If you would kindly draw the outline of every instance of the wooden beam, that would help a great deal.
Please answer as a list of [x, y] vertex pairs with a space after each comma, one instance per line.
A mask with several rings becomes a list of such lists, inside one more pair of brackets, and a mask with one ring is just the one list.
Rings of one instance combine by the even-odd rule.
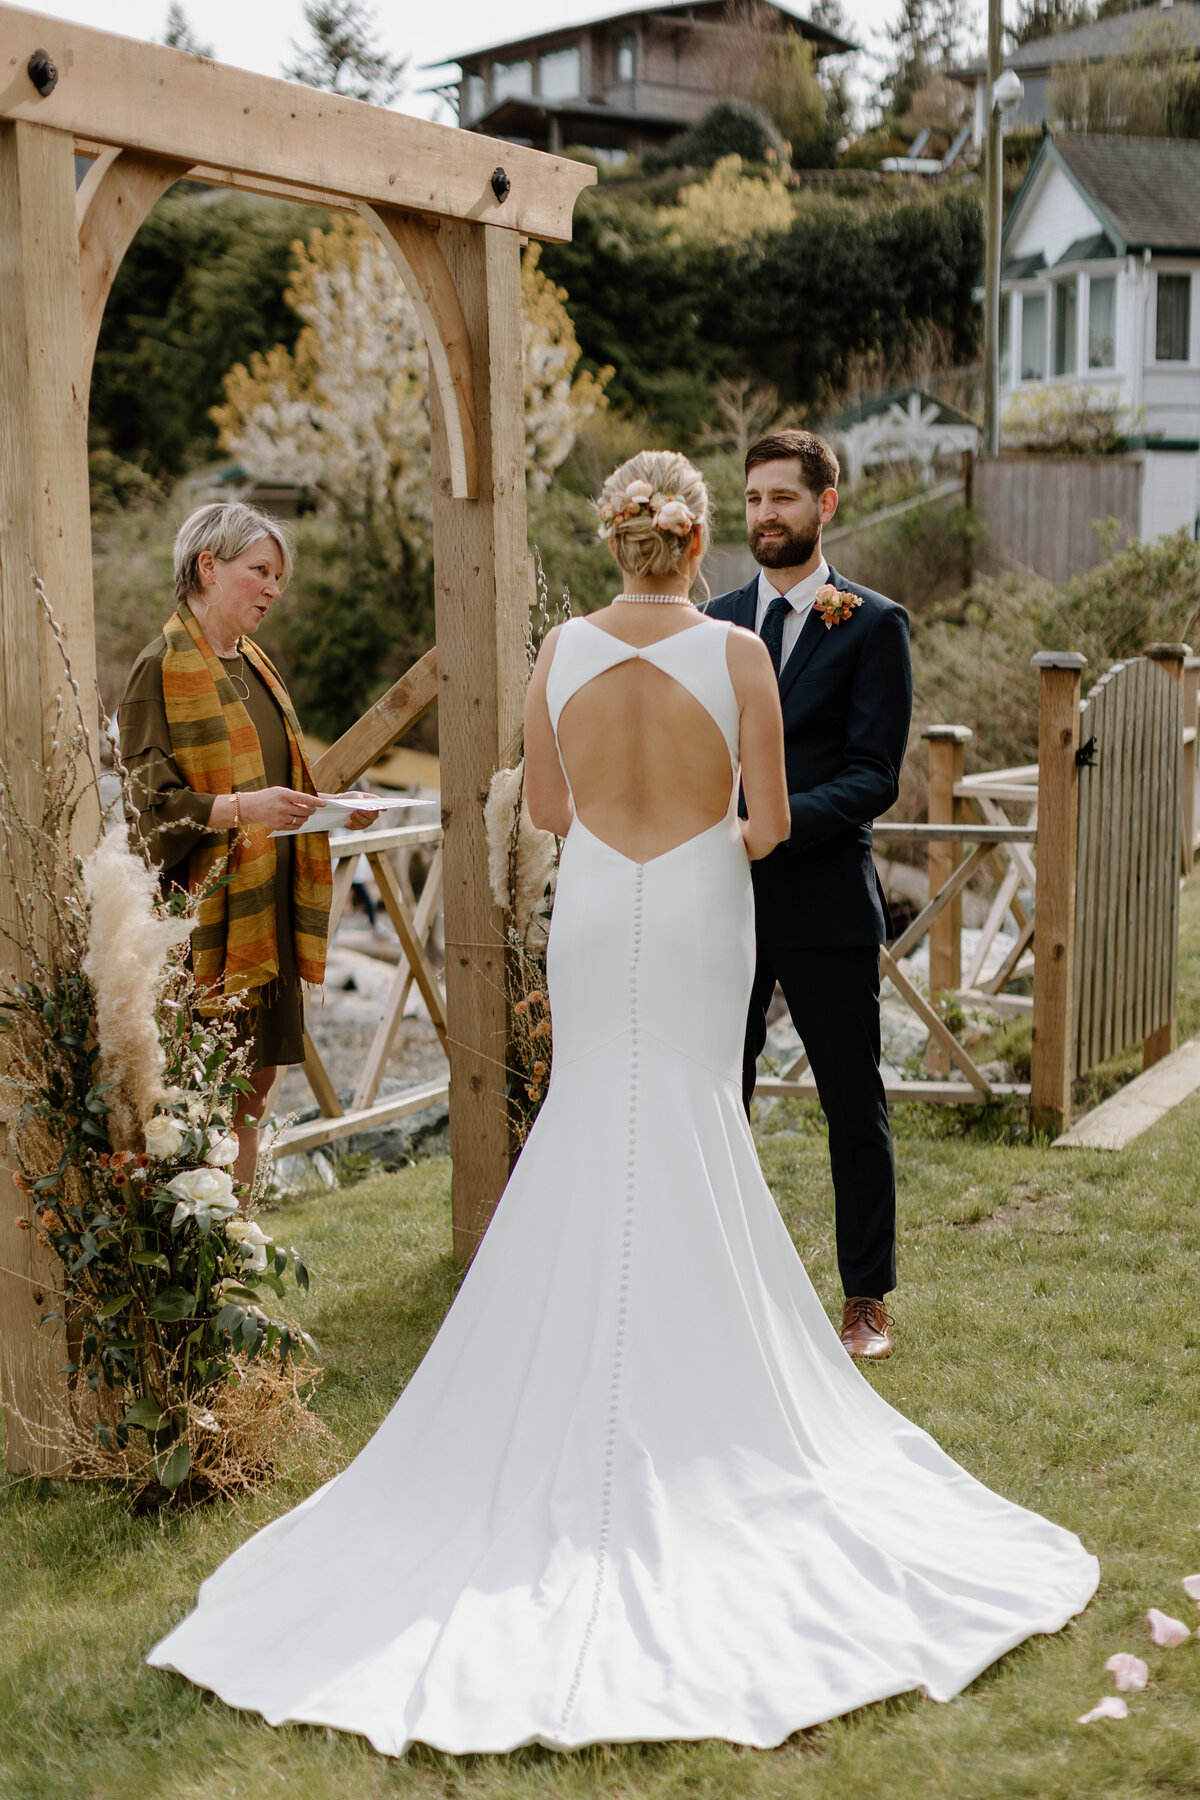
[[989, 1096], [994, 1091], [992, 1085], [922, 994], [899, 967], [886, 949], [880, 948], [880, 972], [889, 979], [901, 997], [924, 1023], [930, 1034], [931, 1041], [936, 1043], [945, 1055], [947, 1068], [956, 1062], [970, 1084], [982, 1095]]
[[437, 388], [431, 390], [436, 621], [439, 659], [447, 1009], [451, 1082], [454, 1254], [463, 1261], [474, 1254], [507, 1179], [512, 1151], [506, 1090], [509, 1019], [506, 991], [504, 919], [491, 897], [483, 809], [492, 773], [519, 757], [522, 703], [528, 676], [524, 647], [529, 597], [525, 504], [523, 378], [519, 242], [489, 226], [445, 225], [441, 233], [443, 250], [463, 305], [471, 340], [479, 415], [480, 499], [452, 499], [448, 439]]
[[375, 207], [361, 201], [358, 211], [373, 229], [404, 281], [420, 320], [429, 355], [431, 378], [439, 389], [446, 429], [452, 494], [457, 498], [478, 498], [478, 453], [474, 383], [470, 339], [458, 294], [440, 248], [435, 230], [426, 222], [392, 207]]
[[[352, 1100], [352, 1107], [356, 1109], [368, 1107], [375, 1101], [414, 980], [413, 970], [402, 954], [384, 1009], [380, 1024], [373, 1039]], [[415, 933], [422, 946], [426, 946], [441, 896], [442, 882], [442, 854], [439, 848], [432, 861], [414, 916]]]
[[318, 789], [325, 793], [340, 792], [357, 779], [434, 705], [438, 698], [437, 648], [428, 651], [313, 764]]
[[[84, 390], [80, 343], [79, 274], [73, 147], [70, 135], [21, 122], [0, 122], [0, 735], [14, 799], [28, 818], [40, 819], [41, 787], [36, 764], [49, 762], [57, 697], [65, 688], [62, 666], [31, 584], [33, 570], [40, 574], [66, 639], [93, 740], [96, 722], [91, 553]], [[42, 1314], [56, 1309], [62, 1271], [54, 1254], [37, 1246], [35, 1232], [15, 1229], [15, 1216], [29, 1211], [4, 1172], [0, 1177], [0, 1395], [4, 1409], [5, 1453], [9, 1470], [53, 1474], [62, 1468], [52, 1442], [64, 1399], [62, 1342], [38, 1324]], [[0, 915], [8, 929], [17, 929], [16, 894], [20, 890], [33, 909], [33, 928], [46, 929], [45, 903], [19, 854], [0, 860]], [[88, 802], [76, 816], [77, 848], [85, 854], [99, 836], [98, 806]]]
[[394, 870], [382, 855], [369, 855], [368, 861], [376, 880], [384, 905], [443, 1047], [448, 1052], [447, 1028], [444, 1006], [436, 975], [426, 957], [421, 937], [402, 895]]
[[446, 1081], [435, 1081], [407, 1089], [368, 1108], [345, 1112], [336, 1118], [309, 1121], [289, 1128], [280, 1134], [269, 1147], [269, 1154], [276, 1157], [309, 1150], [441, 1103], [447, 1099], [449, 1090]]
[[[965, 1082], [922, 1080], [884, 1080], [885, 1099], [890, 1103], [913, 1102], [974, 1105], [993, 1098], [1027, 1098], [1030, 1091], [1028, 1083], [994, 1083], [987, 1094]], [[774, 1097], [818, 1098], [815, 1080], [810, 1077], [803, 1080], [791, 1080], [770, 1078], [760, 1079], [755, 1086], [755, 1096]]]
[[[23, 9], [0, 5], [0, 116], [33, 122], [93, 141], [238, 174], [265, 177], [344, 197], [352, 208], [360, 199], [480, 223], [553, 240], [570, 239], [572, 208], [579, 193], [597, 179], [590, 166], [306, 87], [249, 73], [191, 54], [90, 29]], [[26, 72], [29, 59], [38, 48], [48, 51], [59, 73], [54, 89], [43, 98]], [[511, 184], [501, 199], [492, 186], [492, 175], [501, 166]]]
[[897, 961], [908, 955], [944, 910], [955, 902], [962, 891], [986, 863], [991, 854], [986, 844], [975, 848], [967, 859], [959, 865], [950, 878], [937, 892], [899, 937], [888, 946], [891, 956]]
[[[929, 939], [929, 990], [933, 1005], [962, 986], [961, 952], [962, 906], [959, 888], [949, 885], [960, 860], [957, 844], [949, 839], [930, 840], [928, 867], [931, 906], [944, 890], [952, 894], [951, 903], [933, 918]], [[966, 726], [950, 725], [929, 726], [921, 735], [928, 742], [929, 778], [928, 816], [930, 825], [946, 826], [962, 822], [963, 808], [955, 793], [956, 784], [962, 780], [965, 744], [973, 734]], [[932, 1030], [926, 1047], [926, 1066], [934, 1075], [948, 1075], [950, 1064], [942, 1038]]]
[[76, 196], [83, 340], [82, 345], [84, 394], [90, 390], [93, 362], [106, 303], [115, 275], [138, 229], [160, 196], [187, 172], [187, 165], [116, 148], [107, 150], [90, 168]]

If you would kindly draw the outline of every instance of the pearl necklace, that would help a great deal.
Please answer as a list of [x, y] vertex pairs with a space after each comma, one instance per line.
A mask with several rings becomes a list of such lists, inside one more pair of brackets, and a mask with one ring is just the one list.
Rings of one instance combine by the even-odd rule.
[[674, 604], [692, 606], [693, 603], [688, 596], [665, 593], [659, 594], [624, 592], [614, 597], [614, 602]]

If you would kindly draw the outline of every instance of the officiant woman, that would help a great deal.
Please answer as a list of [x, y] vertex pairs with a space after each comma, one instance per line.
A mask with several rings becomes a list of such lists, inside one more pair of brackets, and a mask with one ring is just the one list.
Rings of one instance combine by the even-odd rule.
[[[292, 703], [277, 670], [251, 640], [293, 573], [291, 548], [279, 523], [242, 502], [201, 506], [184, 521], [174, 545], [175, 612], [132, 666], [119, 706], [121, 752], [128, 769], [135, 830], [160, 873], [164, 890], [200, 891], [229, 875], [202, 903], [192, 941], [193, 968], [201, 988], [246, 996], [243, 1033], [252, 1042], [249, 1072], [254, 1091], [235, 1121], [239, 1143], [234, 1182], [253, 1180], [258, 1144], [257, 1121], [280, 1066], [304, 1061], [303, 984], [323, 981], [332, 879], [328, 837], [320, 832], [272, 838], [272, 831], [294, 832], [318, 806], [314, 779]], [[351, 815], [350, 825], [364, 827], [376, 815], [364, 810]]]

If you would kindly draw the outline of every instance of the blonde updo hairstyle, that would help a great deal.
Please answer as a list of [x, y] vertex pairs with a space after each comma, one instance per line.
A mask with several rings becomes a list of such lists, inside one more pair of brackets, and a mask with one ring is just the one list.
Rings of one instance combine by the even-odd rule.
[[[645, 503], [632, 510], [621, 505], [631, 483], [646, 483], [653, 494], [683, 503], [700, 529], [702, 553], [707, 553], [711, 539], [709, 496], [703, 474], [680, 453], [643, 449], [615, 469], [608, 478], [595, 505], [600, 524], [600, 536], [608, 542], [622, 571], [636, 579], [663, 579], [684, 571], [691, 549], [691, 527], [662, 528], [655, 521], [651, 504]], [[707, 585], [702, 575], [699, 579], [707, 596]]]

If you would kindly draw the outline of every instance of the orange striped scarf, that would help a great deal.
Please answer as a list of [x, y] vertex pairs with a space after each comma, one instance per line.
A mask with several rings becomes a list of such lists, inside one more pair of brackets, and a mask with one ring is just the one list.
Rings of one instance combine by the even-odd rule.
[[[188, 874], [190, 892], [202, 891], [225, 874], [230, 878], [203, 899], [192, 939], [193, 965], [198, 984], [230, 994], [262, 987], [279, 975], [275, 922], [276, 845], [265, 826], [243, 825], [240, 833], [209, 832], [191, 852]], [[167, 650], [162, 663], [163, 693], [174, 758], [192, 789], [214, 795], [260, 790], [267, 783], [256, 729], [222, 664], [209, 645], [185, 601], [164, 627]], [[292, 909], [296, 965], [302, 981], [323, 982], [332, 882], [330, 854], [326, 835], [314, 832], [293, 838]], [[283, 683], [267, 657], [244, 637], [239, 650], [268, 686], [284, 718], [289, 749], [291, 787], [311, 794], [317, 791], [298, 722]]]

